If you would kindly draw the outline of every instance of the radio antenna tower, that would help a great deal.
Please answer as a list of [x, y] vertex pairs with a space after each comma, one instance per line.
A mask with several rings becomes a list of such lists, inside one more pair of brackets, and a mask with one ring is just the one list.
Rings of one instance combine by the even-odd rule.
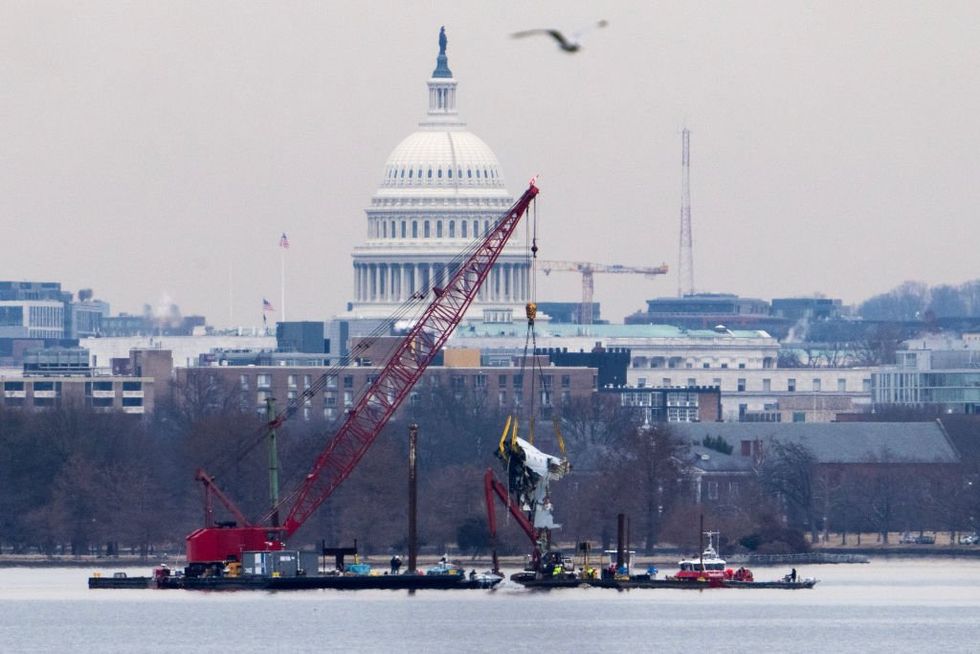
[[682, 202], [680, 218], [680, 238], [678, 295], [683, 297], [694, 292], [693, 273], [693, 256], [691, 218], [690, 185], [690, 131], [686, 127], [682, 131]]

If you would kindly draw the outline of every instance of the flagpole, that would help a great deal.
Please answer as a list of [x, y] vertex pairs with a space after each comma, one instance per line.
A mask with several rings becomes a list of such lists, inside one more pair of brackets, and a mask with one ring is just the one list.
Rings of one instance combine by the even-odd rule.
[[229, 259], [229, 328], [234, 327], [234, 312], [233, 308], [234, 304], [234, 286], [233, 259]]
[[285, 284], [285, 248], [281, 248], [281, 308], [280, 306], [281, 314], [281, 322], [286, 322]]

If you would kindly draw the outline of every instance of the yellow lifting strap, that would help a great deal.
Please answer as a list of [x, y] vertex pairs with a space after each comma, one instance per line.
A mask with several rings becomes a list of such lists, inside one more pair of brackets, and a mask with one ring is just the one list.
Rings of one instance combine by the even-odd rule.
[[498, 445], [498, 451], [499, 455], [503, 456], [504, 452], [504, 444], [507, 438], [511, 423], [512, 416], [508, 416], [500, 439]]
[[552, 420], [554, 427], [556, 439], [558, 444], [562, 459], [566, 459], [566, 451], [565, 442], [560, 427], [560, 421], [557, 415], [553, 413]]

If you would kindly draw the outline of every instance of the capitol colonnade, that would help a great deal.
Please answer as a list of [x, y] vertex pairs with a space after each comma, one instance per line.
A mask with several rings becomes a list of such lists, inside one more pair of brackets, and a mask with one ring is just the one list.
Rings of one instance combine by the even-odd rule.
[[[359, 303], [379, 302], [384, 303], [403, 303], [417, 292], [444, 285], [455, 269], [451, 264], [427, 262], [419, 263], [378, 262], [374, 263], [355, 263], [355, 301]], [[525, 263], [505, 263], [496, 264], [479, 294], [479, 300], [486, 302], [525, 303], [529, 300], [529, 265]]]

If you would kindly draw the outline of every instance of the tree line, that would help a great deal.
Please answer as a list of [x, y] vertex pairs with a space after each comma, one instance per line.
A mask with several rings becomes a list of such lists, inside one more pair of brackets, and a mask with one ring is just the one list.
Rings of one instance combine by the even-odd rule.
[[[40, 412], [0, 409], [0, 549], [6, 553], [180, 555], [184, 536], [203, 524], [202, 488], [193, 480], [196, 469], [204, 468], [249, 517], [263, 516], [269, 508], [265, 419], [253, 410], [241, 410], [237, 390], [210, 385], [175, 388], [172, 401], [160, 403], [151, 417], [97, 412], [83, 406], [66, 405]], [[804, 451], [776, 445], [736, 501], [718, 505], [696, 505], [688, 467], [692, 460], [689, 446], [676, 438], [667, 425], [642, 426], [637, 414], [608, 397], [597, 395], [559, 407], [535, 419], [534, 443], [544, 451], [557, 454], [560, 432], [573, 471], [551, 487], [562, 543], [589, 541], [607, 548], [614, 544], [618, 512], [630, 516], [631, 544], [649, 552], [663, 542], [690, 548], [698, 542], [697, 520], [702, 511], [711, 527], [751, 549], [795, 551], [806, 546], [803, 532], [890, 530], [907, 528], [961, 528], [974, 506], [965, 495], [924, 469], [913, 474], [900, 466], [871, 466], [859, 474], [828, 473]], [[292, 547], [357, 544], [362, 553], [404, 553], [407, 548], [408, 426], [419, 425], [419, 533], [423, 550], [483, 553], [488, 545], [482, 475], [488, 467], [507, 479], [495, 452], [507, 414], [491, 398], [471, 391], [421, 385], [345, 482], [290, 541]], [[304, 477], [338, 425], [299, 413], [277, 431], [283, 497]], [[499, 549], [506, 554], [528, 552], [527, 539], [500, 508], [498, 512]], [[531, 436], [525, 415], [520, 435]], [[710, 444], [723, 452], [726, 443]]]

